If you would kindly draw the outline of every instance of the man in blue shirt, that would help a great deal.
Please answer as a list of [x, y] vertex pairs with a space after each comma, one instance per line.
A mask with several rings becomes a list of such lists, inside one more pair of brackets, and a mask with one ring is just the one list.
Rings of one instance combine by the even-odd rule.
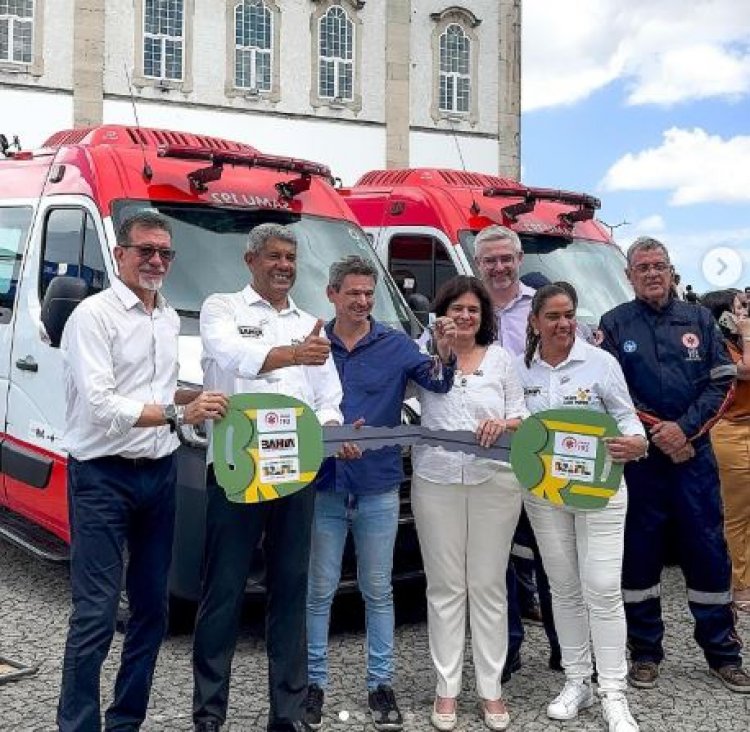
[[[401, 730], [403, 721], [391, 686], [394, 672], [394, 618], [391, 575], [399, 512], [399, 487], [403, 477], [400, 447], [394, 446], [365, 452], [361, 459], [348, 464], [335, 458], [325, 462], [318, 474], [307, 599], [308, 663], [308, 691], [305, 720], [313, 730], [322, 727], [322, 708], [327, 679], [327, 648], [331, 604], [340, 579], [342, 558], [347, 532], [351, 530], [356, 548], [358, 583], [365, 602], [368, 653], [367, 670], [368, 704], [376, 730]], [[409, 379], [434, 392], [446, 392], [452, 387], [455, 361], [451, 348], [456, 326], [450, 318], [439, 318], [435, 327], [439, 364], [423, 353], [406, 334], [375, 321], [371, 316], [378, 273], [373, 264], [357, 256], [350, 256], [331, 265], [327, 294], [335, 309], [335, 318], [325, 328], [344, 392], [341, 408], [347, 423], [362, 422], [369, 426], [398, 426], [401, 421], [401, 407]]]

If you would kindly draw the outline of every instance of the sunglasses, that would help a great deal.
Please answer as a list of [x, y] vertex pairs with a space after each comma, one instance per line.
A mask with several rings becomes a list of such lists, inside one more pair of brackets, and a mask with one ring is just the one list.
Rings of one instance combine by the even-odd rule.
[[171, 248], [161, 248], [150, 246], [143, 246], [131, 244], [126, 244], [124, 245], [119, 245], [124, 249], [131, 249], [135, 250], [139, 257], [145, 260], [150, 260], [156, 252], [163, 262], [172, 262], [176, 255], [176, 251]]

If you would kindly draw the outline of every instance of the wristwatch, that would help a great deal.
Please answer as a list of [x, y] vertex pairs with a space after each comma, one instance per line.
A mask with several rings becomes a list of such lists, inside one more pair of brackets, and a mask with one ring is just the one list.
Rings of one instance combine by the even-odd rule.
[[171, 432], [175, 432], [183, 423], [185, 407], [183, 406], [178, 406], [173, 403], [163, 406], [163, 416], [167, 424], [169, 424]]

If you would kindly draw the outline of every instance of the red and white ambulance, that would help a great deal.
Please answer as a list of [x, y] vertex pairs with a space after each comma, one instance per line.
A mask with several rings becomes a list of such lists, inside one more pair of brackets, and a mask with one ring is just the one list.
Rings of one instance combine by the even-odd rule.
[[[208, 136], [124, 126], [105, 126], [59, 132], [36, 151], [13, 150], [0, 136], [0, 463], [0, 535], [47, 559], [67, 560], [69, 535], [66, 489], [66, 456], [60, 445], [64, 427], [64, 396], [60, 350], [56, 347], [65, 313], [59, 286], [74, 281], [84, 296], [99, 291], [117, 274], [112, 254], [118, 223], [141, 208], [156, 209], [171, 221], [176, 256], [163, 292], [181, 316], [180, 381], [200, 385], [202, 380], [197, 319], [202, 302], [211, 292], [241, 290], [250, 275], [242, 260], [248, 231], [261, 222], [274, 221], [292, 226], [299, 239], [299, 272], [293, 295], [300, 307], [325, 319], [333, 314], [324, 292], [330, 263], [353, 252], [376, 261], [368, 240], [345, 203], [331, 186], [329, 169], [316, 163], [264, 154], [250, 146]], [[177, 597], [197, 597], [204, 517], [204, 450], [186, 445], [180, 448], [178, 511], [171, 590]], [[416, 324], [392, 281], [386, 276], [379, 278], [374, 317], [409, 330]], [[414, 571], [418, 571], [418, 551], [414, 545], [407, 553], [414, 555]]]
[[624, 273], [625, 262], [608, 229], [594, 217], [601, 202], [593, 196], [554, 189], [528, 187], [514, 180], [483, 174], [442, 169], [420, 168], [369, 171], [354, 186], [339, 191], [369, 236], [376, 251], [394, 278], [406, 292], [422, 295], [429, 301], [442, 283], [456, 274], [476, 274], [473, 245], [476, 234], [491, 223], [507, 226], [519, 235], [524, 251], [521, 273], [539, 272], [551, 281], [566, 280], [575, 285], [579, 296], [578, 320], [594, 327], [605, 311], [633, 296]]

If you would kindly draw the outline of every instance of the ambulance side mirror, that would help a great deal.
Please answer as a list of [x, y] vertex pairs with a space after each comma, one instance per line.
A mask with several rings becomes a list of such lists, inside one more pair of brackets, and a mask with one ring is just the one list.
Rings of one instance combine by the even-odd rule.
[[88, 286], [82, 278], [67, 276], [56, 276], [51, 281], [48, 286], [42, 302], [41, 319], [50, 341], [50, 345], [55, 348], [59, 347], [64, 327], [72, 312], [78, 304], [88, 296]]

